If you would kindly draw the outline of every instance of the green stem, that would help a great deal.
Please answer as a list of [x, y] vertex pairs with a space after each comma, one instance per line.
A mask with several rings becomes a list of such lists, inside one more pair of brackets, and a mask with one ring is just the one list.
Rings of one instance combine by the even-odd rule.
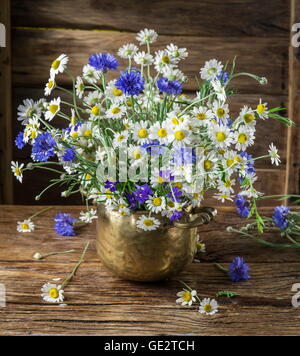
[[61, 255], [66, 254], [73, 253], [76, 251], [74, 250], [68, 250], [66, 251], [52, 252], [44, 254], [42, 254], [36, 253], [39, 255], [38, 258], [40, 260], [53, 255]]
[[52, 209], [52, 207], [47, 207], [49, 208], [46, 208], [34, 214], [30, 217], [29, 216], [29, 220], [31, 220], [47, 211], [50, 211], [48, 210]]
[[228, 269], [227, 269], [221, 265], [217, 263], [214, 263], [214, 266], [223, 272], [228, 273]]
[[69, 283], [76, 274], [77, 271], [80, 266], [84, 261], [84, 258], [90, 243], [91, 242], [88, 242], [85, 247], [82, 254], [80, 259], [79, 261], [74, 268], [71, 273], [63, 282], [61, 286], [62, 290]]

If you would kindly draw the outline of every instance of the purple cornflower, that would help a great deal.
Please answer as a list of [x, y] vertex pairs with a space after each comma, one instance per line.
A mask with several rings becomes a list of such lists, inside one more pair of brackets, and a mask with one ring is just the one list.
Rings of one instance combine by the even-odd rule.
[[138, 189], [132, 192], [133, 193], [136, 200], [142, 204], [147, 200], [150, 198], [148, 197], [154, 193], [148, 184], [143, 184], [145, 185], [136, 185], [137, 188]]
[[288, 216], [290, 209], [285, 206], [279, 206], [274, 209], [274, 213], [272, 218], [275, 225], [281, 229], [281, 230], [285, 230], [288, 227], [289, 223]]
[[180, 147], [182, 148], [178, 148], [174, 149], [174, 162], [176, 165], [191, 164], [196, 162], [196, 156], [195, 149], [191, 147]]
[[245, 152], [241, 152], [240, 155], [245, 162], [246, 160], [246, 170], [247, 174], [255, 173], [256, 171], [254, 167], [254, 161], [252, 155], [248, 154]]
[[26, 142], [24, 140], [24, 135], [23, 131], [20, 131], [16, 137], [15, 140], [15, 144], [18, 149], [22, 149], [26, 144]]
[[245, 281], [251, 278], [248, 272], [249, 272], [250, 268], [249, 267], [244, 261], [244, 259], [240, 257], [236, 257], [229, 266], [228, 274], [233, 282], [238, 282]]
[[49, 158], [55, 155], [56, 143], [56, 142], [50, 133], [46, 132], [47, 133], [43, 133], [36, 138], [33, 144], [32, 149], [32, 156], [35, 161], [39, 161], [44, 162], [48, 161]]
[[245, 199], [242, 195], [238, 194], [236, 200], [235, 198], [235, 202], [237, 210], [241, 217], [246, 217], [248, 216], [250, 211], [249, 210], [249, 202], [245, 200]]
[[117, 88], [123, 91], [126, 95], [130, 96], [131, 95], [138, 95], [143, 91], [144, 87], [144, 80], [140, 72], [136, 70], [131, 70], [130, 72], [126, 72], [126, 71], [121, 72], [121, 75], [117, 80], [115, 84], [116, 88]]
[[172, 214], [169, 219], [171, 220], [169, 221], [174, 221], [179, 219], [183, 216], [183, 212], [181, 211], [174, 210], [172, 213]]
[[118, 181], [115, 182], [107, 180], [104, 185], [104, 188], [108, 189], [112, 192], [115, 192], [116, 190], [116, 185], [120, 182]]
[[170, 81], [166, 78], [163, 77], [159, 79], [156, 84], [159, 90], [162, 92], [169, 94], [181, 94], [182, 90], [182, 84], [178, 81], [176, 80]]
[[158, 140], [154, 140], [149, 143], [146, 143], [141, 146], [151, 157], [156, 157], [163, 154], [165, 151], [164, 146], [165, 148], [165, 145], [160, 143]]
[[99, 70], [103, 72], [107, 72], [109, 70], [116, 70], [119, 64], [117, 60], [112, 54], [106, 53], [98, 53], [91, 55], [89, 59], [89, 64], [97, 70]]
[[138, 203], [133, 193], [128, 193], [127, 192], [126, 197], [129, 203], [129, 208], [132, 210], [136, 210], [138, 207]]
[[179, 202], [181, 201], [180, 198], [182, 195], [182, 191], [180, 191], [178, 187], [177, 188], [176, 186], [171, 189], [173, 190], [169, 192], [166, 196], [172, 198], [170, 199], [174, 202]]
[[74, 236], [76, 235], [74, 227], [74, 223], [76, 222], [76, 218], [72, 218], [71, 214], [63, 213], [59, 212], [55, 217], [54, 219], [55, 223], [55, 230], [57, 234], [64, 236]]
[[222, 81], [220, 82], [224, 85], [228, 82], [229, 78], [229, 73], [224, 71], [222, 71], [218, 74], [217, 79], [217, 80]]
[[74, 161], [76, 157], [76, 153], [75, 153], [74, 149], [70, 148], [66, 148], [65, 150], [62, 158], [64, 162], [72, 162]]

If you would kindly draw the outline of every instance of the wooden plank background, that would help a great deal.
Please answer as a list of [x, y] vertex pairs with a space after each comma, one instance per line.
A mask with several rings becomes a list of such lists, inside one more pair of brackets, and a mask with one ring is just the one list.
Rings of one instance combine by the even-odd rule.
[[[255, 105], [260, 98], [269, 102], [270, 106], [282, 105], [287, 107], [289, 102], [289, 33], [293, 0], [277, 0], [271, 1], [251, 0], [217, 0], [213, 1], [181, 0], [150, 1], [144, 0], [125, 0], [121, 2], [116, 0], [87, 1], [79, 0], [72, 1], [66, 0], [41, 1], [25, 0], [21, 3], [16, 0], [12, 0], [12, 34], [13, 136], [18, 132], [16, 121], [17, 106], [24, 99], [28, 97], [38, 98], [43, 96], [43, 87], [48, 78], [50, 62], [62, 52], [70, 56], [70, 68], [76, 75], [80, 73], [90, 54], [100, 51], [115, 52], [122, 44], [133, 41], [137, 31], [145, 27], [153, 28], [161, 35], [154, 48], [162, 47], [171, 42], [187, 48], [191, 56], [183, 62], [182, 69], [191, 79], [185, 88], [190, 92], [196, 89], [195, 77], [206, 59], [217, 58], [222, 61], [231, 60], [238, 55], [238, 70], [251, 72], [268, 78], [269, 82], [268, 86], [261, 86], [249, 79], [235, 80], [241, 95], [231, 98], [232, 112], [238, 112], [240, 106], [246, 103]], [[256, 155], [266, 152], [269, 142], [274, 142], [279, 148], [283, 164], [277, 169], [270, 165], [269, 159], [258, 163], [260, 180], [259, 184], [271, 193], [280, 194], [287, 190], [286, 168], [294, 163], [295, 155], [292, 163], [288, 144], [292, 145], [289, 130], [271, 120], [261, 125], [257, 132], [257, 145], [252, 153]], [[47, 183], [49, 176], [41, 173], [35, 173], [25, 178], [24, 185], [14, 182], [14, 202], [18, 204], [35, 204], [34, 197]], [[38, 204], [64, 204], [58, 193], [55, 193]], [[27, 162], [30, 152], [13, 149], [13, 155], [16, 160]], [[71, 82], [62, 74], [59, 78], [61, 84], [69, 86]], [[288, 172], [294, 176], [290, 179], [294, 185], [298, 179], [297, 172]], [[79, 203], [81, 199], [75, 197], [67, 203]]]

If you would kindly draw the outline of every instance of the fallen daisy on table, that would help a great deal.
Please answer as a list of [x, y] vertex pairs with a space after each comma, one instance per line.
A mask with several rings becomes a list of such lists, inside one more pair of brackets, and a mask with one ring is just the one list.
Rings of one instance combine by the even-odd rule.
[[61, 285], [54, 284], [49, 282], [43, 285], [41, 289], [42, 294], [41, 295], [44, 300], [45, 301], [51, 303], [58, 303], [63, 302], [64, 298], [64, 289], [69, 283], [76, 274], [80, 266], [84, 261], [84, 258], [86, 253], [89, 246], [89, 242], [88, 242], [85, 247], [79, 261], [74, 268], [68, 277], [63, 281]]
[[27, 219], [17, 222], [17, 231], [20, 232], [26, 233], [29, 232], [33, 232], [35, 229], [35, 225], [32, 220], [36, 217], [51, 209], [51, 207], [47, 208], [46, 208], [34, 214]]
[[215, 299], [205, 298], [200, 302], [199, 312], [202, 314], [208, 315], [212, 315], [218, 312], [218, 304], [216, 300]]
[[95, 219], [97, 219], [97, 211], [95, 209], [91, 209], [86, 212], [80, 212], [80, 215], [79, 220], [80, 220], [86, 223], [93, 223], [91, 222]]
[[195, 290], [189, 291], [184, 289], [183, 291], [177, 293], [178, 298], [179, 297], [181, 297], [176, 300], [176, 303], [179, 303], [184, 306], [187, 305], [191, 306], [192, 304], [196, 302], [197, 291]]

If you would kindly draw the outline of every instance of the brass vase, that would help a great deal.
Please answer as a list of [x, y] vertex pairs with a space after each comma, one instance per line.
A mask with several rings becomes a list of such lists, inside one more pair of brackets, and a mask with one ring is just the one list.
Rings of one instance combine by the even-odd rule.
[[142, 215], [146, 215], [149, 213], [144, 211], [139, 211], [129, 216], [119, 217], [106, 210], [103, 205], [98, 205], [98, 221], [96, 245], [98, 254], [103, 264], [113, 271], [120, 277], [127, 280], [138, 281], [156, 281], [166, 279], [176, 275], [184, 269], [188, 263], [192, 263], [196, 250], [197, 228], [201, 225], [210, 222], [217, 213], [215, 209], [211, 208], [204, 208], [190, 209], [189, 213], [179, 221], [172, 223], [168, 219], [158, 215], [152, 214], [151, 216], [157, 218], [161, 223], [160, 227], [154, 231], [144, 231], [136, 227], [136, 220]]

